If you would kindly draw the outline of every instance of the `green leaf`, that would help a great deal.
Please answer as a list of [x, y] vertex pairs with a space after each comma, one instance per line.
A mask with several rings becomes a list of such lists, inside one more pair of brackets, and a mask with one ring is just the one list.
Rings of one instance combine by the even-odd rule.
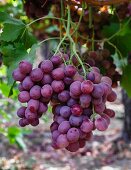
[[[115, 36], [109, 41], [113, 44], [114, 44], [119, 51], [121, 53], [122, 57], [127, 57], [128, 54], [131, 49], [131, 30], [130, 32], [131, 28], [131, 22], [129, 19], [127, 22], [127, 20], [123, 22], [121, 28], [120, 32], [119, 30], [118, 23], [113, 23], [109, 26], [104, 27], [103, 32], [105, 37], [109, 37], [114, 35], [115, 33]], [[119, 53], [117, 52], [119, 56], [120, 57]], [[109, 45], [108, 46], [109, 48]], [[112, 50], [112, 47], [111, 48]], [[115, 51], [114, 52], [115, 54]]]
[[24, 45], [26, 49], [29, 49], [33, 44], [37, 43], [37, 41], [33, 34], [32, 34], [27, 30], [26, 30], [21, 39], [22, 42], [24, 42]]
[[11, 87], [9, 92], [8, 97], [12, 96], [13, 94], [13, 89], [16, 83], [16, 82], [15, 80]]
[[117, 23], [113, 23], [113, 21], [109, 26], [105, 26], [103, 27], [103, 31], [102, 31], [106, 38], [108, 38], [112, 36], [113, 35], [118, 32], [119, 28], [120, 27], [118, 21]]
[[0, 12], [0, 23], [2, 23], [8, 20], [11, 20], [12, 19], [9, 14], [8, 14], [4, 12]]
[[121, 85], [126, 91], [129, 97], [131, 97], [131, 75], [130, 77], [131, 69], [131, 65], [128, 65], [124, 68], [121, 81]]
[[1, 35], [0, 40], [6, 41], [7, 42], [11, 41], [12, 42], [16, 40], [24, 31], [26, 28], [24, 24], [22, 23], [20, 24], [16, 23], [18, 24], [14, 23], [5, 23], [4, 26], [3, 31]]
[[[5, 83], [1, 83], [0, 86], [0, 90], [1, 90], [3, 95], [6, 97], [8, 97], [11, 87], [11, 86]], [[14, 89], [13, 90], [13, 97], [16, 97], [18, 94], [18, 90]]]

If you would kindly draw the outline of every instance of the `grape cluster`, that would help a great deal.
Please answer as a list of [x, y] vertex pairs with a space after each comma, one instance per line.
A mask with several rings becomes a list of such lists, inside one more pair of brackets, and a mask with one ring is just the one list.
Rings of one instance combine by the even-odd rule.
[[106, 101], [112, 102], [116, 100], [116, 93], [111, 89], [112, 81], [109, 77], [100, 75], [100, 71], [97, 67], [93, 67], [89, 68], [85, 80], [82, 74], [84, 73], [80, 67], [80, 69], [69, 63], [69, 56], [66, 54], [59, 54], [51, 57], [51, 59], [42, 61], [37, 68], [32, 69], [32, 65], [26, 61], [21, 61], [18, 68], [13, 72], [13, 77], [16, 81], [20, 81], [19, 87], [20, 93], [17, 99], [22, 103], [27, 103], [27, 107], [23, 106], [17, 111], [17, 115], [21, 118], [19, 122], [20, 126], [25, 126], [29, 124], [35, 126], [39, 123], [39, 119], [47, 110], [49, 101], [52, 108], [53, 118], [53, 122], [50, 127], [52, 135], [52, 146], [56, 149], [66, 148], [69, 152], [74, 152], [81, 148], [85, 146], [86, 141], [90, 140], [93, 135], [92, 131], [96, 129], [100, 131], [105, 131], [108, 127], [110, 122], [110, 118], [115, 117], [115, 113], [112, 109], [106, 108]]
[[120, 81], [121, 77], [120, 73], [116, 70], [116, 67], [114, 63], [113, 64], [113, 59], [110, 54], [110, 51], [107, 49], [101, 49], [101, 50], [86, 52], [83, 54], [84, 59], [85, 57], [85, 63], [86, 61], [89, 65], [94, 66], [101, 68], [101, 70], [102, 74], [107, 76], [111, 78], [112, 80], [112, 87], [114, 87], [114, 88], [118, 86], [118, 82]]
[[25, 0], [24, 3], [24, 10], [26, 11], [26, 15], [30, 18], [34, 18], [32, 19], [42, 17], [48, 14], [53, 3], [54, 4], [59, 2], [59, 0]]

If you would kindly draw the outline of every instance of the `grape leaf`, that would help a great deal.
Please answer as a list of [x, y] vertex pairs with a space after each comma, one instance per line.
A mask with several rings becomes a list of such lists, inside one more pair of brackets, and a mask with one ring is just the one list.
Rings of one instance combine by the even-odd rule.
[[12, 23], [5, 23], [4, 26], [3, 31], [1, 35], [0, 40], [2, 40], [7, 42], [11, 41], [11, 42], [15, 41], [18, 37], [19, 36], [23, 33], [26, 28], [24, 24], [20, 24], [16, 23], [18, 24]]
[[123, 70], [122, 78], [121, 81], [121, 85], [126, 91], [129, 97], [131, 97], [131, 76], [128, 74], [131, 73], [131, 65], [127, 65]]
[[109, 41], [113, 44], [115, 45], [113, 46], [117, 46], [116, 47], [120, 52], [122, 55], [122, 57], [127, 57], [128, 54], [131, 49], [131, 33], [130, 28], [131, 30], [131, 25], [130, 20], [126, 21], [128, 20], [124, 21], [122, 24], [120, 32], [119, 30], [118, 23], [113, 23], [109, 25], [111, 26], [105, 26], [103, 29], [103, 35], [104, 33], [105, 37], [109, 37], [115, 34], [116, 33], [117, 33], [116, 36], [115, 36]]

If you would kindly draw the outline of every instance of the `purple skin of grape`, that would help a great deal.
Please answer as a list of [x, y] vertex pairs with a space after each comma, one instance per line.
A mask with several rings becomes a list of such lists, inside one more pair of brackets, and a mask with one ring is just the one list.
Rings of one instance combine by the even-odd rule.
[[52, 96], [53, 92], [53, 91], [52, 87], [48, 84], [44, 85], [41, 89], [41, 94], [43, 97], [50, 98]]
[[71, 127], [69, 121], [64, 121], [59, 125], [58, 130], [59, 132], [63, 134], [67, 133], [68, 131]]
[[67, 106], [63, 106], [60, 110], [60, 115], [65, 118], [68, 118], [71, 114], [71, 108]]
[[18, 99], [21, 103], [25, 103], [29, 101], [30, 99], [30, 97], [29, 92], [25, 91], [24, 91], [20, 92], [20, 94], [18, 95]]
[[75, 127], [78, 127], [82, 124], [83, 120], [82, 116], [75, 116], [71, 115], [69, 119], [70, 124]]
[[76, 69], [73, 65], [69, 65], [67, 66], [66, 66], [64, 71], [66, 76], [71, 77], [73, 77], [76, 73]]
[[17, 116], [21, 118], [24, 118], [25, 117], [25, 113], [26, 107], [23, 106], [19, 108], [17, 112]]
[[63, 81], [58, 81], [54, 80], [51, 85], [54, 92], [59, 93], [63, 91], [65, 86], [64, 85]]
[[50, 128], [51, 132], [52, 132], [58, 129], [59, 124], [57, 122], [53, 122], [50, 126]]
[[64, 69], [62, 68], [57, 68], [53, 70], [52, 73], [52, 78], [56, 80], [60, 80], [64, 79], [64, 75], [65, 77], [64, 73]]
[[22, 60], [19, 64], [19, 68], [21, 73], [26, 74], [30, 73], [32, 69], [32, 64], [25, 60]]
[[70, 95], [69, 91], [65, 90], [63, 91], [62, 92], [58, 94], [58, 99], [62, 102], [66, 102], [70, 99]]
[[67, 138], [70, 143], [77, 142], [79, 138], [79, 130], [76, 128], [72, 128], [68, 130], [67, 134]]
[[41, 96], [41, 87], [37, 85], [33, 86], [30, 90], [30, 97], [33, 99], [39, 99]]
[[27, 76], [27, 78], [26, 76], [22, 83], [23, 88], [26, 90], [30, 90], [33, 86], [34, 84], [30, 77], [31, 76]]
[[21, 81], [19, 82], [23, 81], [26, 76], [26, 75], [21, 73], [19, 69], [20, 68], [18, 68], [14, 70], [12, 74], [13, 79], [16, 81]]
[[51, 73], [51, 72], [53, 69], [53, 63], [49, 60], [44, 60], [41, 64], [40, 69], [41, 67], [41, 70], [45, 73]]
[[92, 121], [88, 119], [88, 120], [83, 121], [83, 122], [80, 128], [81, 130], [82, 131], [86, 133], [88, 133], [92, 131], [93, 130], [93, 126], [94, 126]]
[[31, 79], [33, 82], [37, 82], [42, 80], [43, 76], [43, 73], [41, 69], [40, 68], [36, 68], [32, 70], [30, 74]]
[[69, 144], [68, 140], [67, 139], [66, 134], [62, 134], [58, 136], [56, 143], [59, 148], [66, 148]]

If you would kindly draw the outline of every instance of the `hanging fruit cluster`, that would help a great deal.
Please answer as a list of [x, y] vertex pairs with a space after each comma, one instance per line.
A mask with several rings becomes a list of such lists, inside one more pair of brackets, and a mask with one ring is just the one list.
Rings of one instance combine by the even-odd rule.
[[50, 127], [52, 135], [52, 146], [57, 149], [65, 148], [71, 152], [75, 152], [80, 148], [84, 147], [86, 141], [90, 140], [93, 134], [92, 132], [96, 129], [100, 131], [105, 131], [108, 127], [110, 123], [110, 118], [114, 117], [115, 115], [114, 111], [106, 107], [106, 101], [112, 102], [116, 100], [116, 93], [111, 89], [112, 81], [109, 77], [101, 75], [99, 68], [95, 67], [87, 67], [86, 70], [79, 69], [70, 63], [70, 57], [66, 54], [59, 54], [54, 56], [49, 60], [45, 60], [41, 62], [37, 68], [32, 68], [32, 64], [27, 61], [21, 61], [18, 68], [13, 72], [13, 76], [14, 80], [20, 82], [19, 87], [20, 94], [19, 92], [18, 100], [22, 103], [27, 103], [27, 106], [22, 106], [17, 112], [18, 117], [20, 117], [19, 124], [23, 127], [27, 125], [37, 126], [39, 123], [39, 119], [47, 110], [49, 103], [52, 107], [53, 118], [53, 122]]

